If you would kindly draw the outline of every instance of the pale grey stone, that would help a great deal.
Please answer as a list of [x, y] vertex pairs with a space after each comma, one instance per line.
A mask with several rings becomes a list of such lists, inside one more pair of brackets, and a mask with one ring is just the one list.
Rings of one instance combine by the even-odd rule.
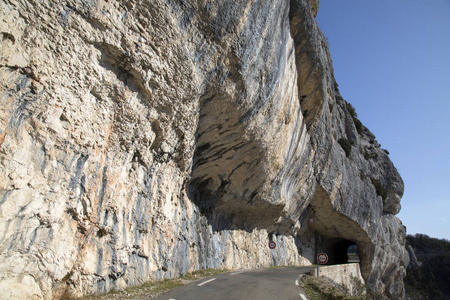
[[[364, 127], [359, 130], [337, 88], [327, 43], [314, 19], [320, 3], [316, 0], [268, 1], [229, 0], [213, 2], [203, 1], [32, 1], [1, 2], [0, 102], [0, 294], [21, 298], [52, 299], [67, 293], [77, 296], [123, 288], [148, 281], [174, 277], [203, 268], [256, 268], [274, 265], [308, 265], [315, 262], [316, 245], [330, 246], [334, 239], [346, 239], [358, 244], [362, 259], [362, 274], [370, 292], [397, 299], [404, 298], [403, 280], [406, 258], [404, 229], [397, 217], [403, 192], [403, 181], [387, 155], [379, 146], [371, 132]], [[353, 143], [348, 158], [339, 142], [340, 138]], [[311, 215], [317, 219], [313, 226], [306, 222]], [[388, 197], [377, 194], [376, 183]], [[267, 243], [276, 241], [276, 249], [270, 250]]]

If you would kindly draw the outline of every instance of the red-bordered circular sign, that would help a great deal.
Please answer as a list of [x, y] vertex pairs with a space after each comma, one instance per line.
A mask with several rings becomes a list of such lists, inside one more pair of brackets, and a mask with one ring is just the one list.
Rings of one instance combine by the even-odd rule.
[[311, 224], [315, 222], [315, 218], [311, 217], [310, 219], [309, 217], [309, 223], [311, 223]]
[[323, 253], [319, 253], [317, 257], [317, 259], [320, 265], [321, 264], [326, 264], [328, 262], [328, 258], [327, 254]]
[[270, 241], [269, 244], [269, 248], [271, 249], [275, 249], [276, 245], [277, 244], [273, 241]]

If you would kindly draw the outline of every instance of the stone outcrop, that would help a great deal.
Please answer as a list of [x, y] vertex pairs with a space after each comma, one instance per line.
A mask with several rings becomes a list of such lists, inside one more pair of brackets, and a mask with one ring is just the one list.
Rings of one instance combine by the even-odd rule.
[[412, 246], [410, 245], [409, 244], [406, 248], [408, 253], [409, 259], [409, 263], [407, 267], [410, 268], [417, 268], [422, 266], [422, 263], [418, 260], [414, 250]]
[[[395, 215], [399, 210], [404, 184], [385, 151], [381, 149], [372, 133], [359, 122], [353, 108], [340, 95], [334, 76], [327, 42], [314, 19], [320, 3], [316, 0], [268, 1], [227, 0], [218, 2], [201, 0], [57, 1], [6, 0], [1, 3], [0, 83], [0, 294], [19, 298], [52, 299], [67, 294], [79, 296], [177, 276], [202, 268], [254, 268], [275, 265], [306, 265], [314, 263], [315, 252], [321, 247], [330, 247], [332, 239], [350, 240], [359, 246], [363, 276], [371, 293], [397, 299], [404, 297], [403, 280], [406, 260], [404, 228]], [[276, 249], [270, 250], [267, 245], [271, 239], [277, 243]]]

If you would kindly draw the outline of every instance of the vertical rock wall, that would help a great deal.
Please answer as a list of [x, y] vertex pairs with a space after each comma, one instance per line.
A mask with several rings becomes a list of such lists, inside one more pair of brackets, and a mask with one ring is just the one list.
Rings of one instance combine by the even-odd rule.
[[[395, 298], [403, 295], [404, 230], [396, 217], [403, 188], [401, 179], [384, 151], [380, 149], [370, 131], [358, 125], [337, 89], [326, 42], [314, 20], [318, 7], [318, 1], [163, 1], [41, 1], [22, 0], [1, 2], [0, 83], [0, 293], [21, 298], [52, 299], [68, 292], [79, 296], [176, 276], [202, 268], [254, 268], [273, 265], [306, 265], [314, 262], [315, 231], [323, 238], [345, 238], [359, 244], [363, 257], [362, 270], [370, 291]], [[351, 153], [347, 156], [339, 142], [343, 138], [351, 143]], [[305, 219], [313, 214], [317, 220], [315, 227], [308, 226]], [[275, 251], [266, 247], [270, 239], [278, 242]]]

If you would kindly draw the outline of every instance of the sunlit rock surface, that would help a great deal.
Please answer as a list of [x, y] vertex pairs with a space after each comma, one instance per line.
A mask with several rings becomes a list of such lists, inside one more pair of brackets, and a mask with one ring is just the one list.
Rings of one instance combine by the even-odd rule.
[[[405, 230], [397, 217], [404, 188], [401, 177], [370, 131], [359, 123], [352, 108], [340, 95], [335, 81], [327, 43], [314, 19], [320, 6], [318, 0], [266, 1], [183, 1], [179, 0], [131, 1], [21, 1], [2, 1], [0, 5], [0, 248], [0, 294], [26, 299], [52, 299], [67, 294], [80, 296], [178, 276], [202, 268], [255, 268], [276, 265], [310, 265], [319, 250], [331, 251], [335, 240], [347, 240], [359, 245], [362, 273], [371, 292], [395, 299], [404, 298], [403, 279], [405, 272]], [[270, 239], [278, 245], [273, 251], [268, 246]]]

